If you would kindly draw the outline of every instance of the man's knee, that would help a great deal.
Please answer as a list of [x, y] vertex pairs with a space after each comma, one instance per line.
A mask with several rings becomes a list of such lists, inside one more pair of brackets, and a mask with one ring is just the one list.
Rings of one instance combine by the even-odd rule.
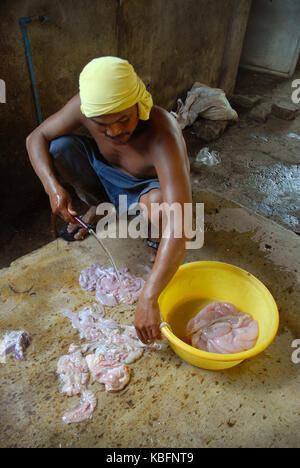
[[161, 189], [157, 188], [158, 189], [153, 189], [148, 192], [144, 194], [140, 197], [140, 203], [142, 203], [147, 206], [148, 212], [151, 208], [151, 205], [155, 203], [158, 204], [162, 203], [163, 201], [163, 199]]
[[140, 203], [142, 203], [146, 206], [147, 210], [147, 214], [148, 220], [150, 223], [154, 222], [154, 224], [158, 224], [160, 222], [162, 214], [161, 213], [159, 206], [162, 202], [163, 204], [163, 199], [161, 189], [153, 189], [140, 197]]

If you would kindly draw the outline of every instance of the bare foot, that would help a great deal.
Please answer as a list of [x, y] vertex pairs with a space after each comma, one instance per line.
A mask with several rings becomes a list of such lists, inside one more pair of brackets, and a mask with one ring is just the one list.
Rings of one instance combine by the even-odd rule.
[[[157, 253], [157, 249], [153, 247], [149, 246], [150, 252], [150, 260], [153, 264], [155, 261]], [[149, 239], [154, 242], [158, 242], [159, 244], [160, 240], [161, 239]]]
[[[87, 224], [94, 224], [97, 220], [96, 211], [97, 207], [92, 205], [82, 218], [83, 221]], [[74, 236], [75, 241], [76, 240], [82, 240], [86, 238], [88, 234], [88, 230], [81, 227], [76, 233]], [[72, 234], [74, 231], [78, 229], [78, 223], [74, 224], [70, 223], [67, 228], [68, 233]]]
[[150, 262], [154, 263], [156, 258], [157, 250], [151, 247], [149, 247], [150, 251]]

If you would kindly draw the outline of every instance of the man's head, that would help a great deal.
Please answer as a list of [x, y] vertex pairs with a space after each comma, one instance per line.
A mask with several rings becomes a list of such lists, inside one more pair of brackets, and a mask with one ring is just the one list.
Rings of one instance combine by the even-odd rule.
[[135, 105], [118, 113], [103, 115], [99, 117], [91, 117], [90, 120], [94, 123], [96, 128], [98, 132], [106, 137], [112, 141], [117, 145], [126, 144], [134, 132], [139, 122], [138, 107], [136, 103]]
[[144, 120], [148, 120], [153, 103], [151, 95], [147, 91], [144, 84], [137, 75], [131, 65], [125, 60], [114, 57], [102, 57], [93, 60], [85, 66], [80, 75], [79, 82], [80, 88], [81, 110], [84, 115], [92, 120], [101, 127], [110, 127], [106, 135], [115, 138], [123, 135], [125, 140], [126, 134], [133, 134], [132, 128], [135, 119], [135, 128], [139, 119]]

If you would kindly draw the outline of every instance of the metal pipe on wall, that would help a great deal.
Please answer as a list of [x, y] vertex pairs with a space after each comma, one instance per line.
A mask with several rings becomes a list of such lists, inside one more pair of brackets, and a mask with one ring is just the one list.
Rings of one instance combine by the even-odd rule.
[[39, 16], [23, 17], [19, 19], [19, 23], [22, 31], [24, 40], [26, 53], [28, 62], [31, 80], [32, 87], [33, 91], [36, 110], [37, 114], [38, 122], [40, 125], [42, 122], [42, 118], [38, 95], [35, 78], [30, 48], [29, 41], [26, 28], [27, 23], [37, 20], [41, 22], [42, 24], [50, 20], [50, 16], [46, 15]]

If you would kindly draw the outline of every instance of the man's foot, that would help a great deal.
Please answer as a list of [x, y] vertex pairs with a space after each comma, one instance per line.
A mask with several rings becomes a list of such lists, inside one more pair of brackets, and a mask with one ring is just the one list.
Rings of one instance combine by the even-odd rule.
[[[67, 235], [70, 235], [70, 239], [78, 241], [82, 240], [86, 238], [88, 234], [88, 230], [82, 227], [77, 223], [73, 224], [69, 223], [65, 229]], [[86, 213], [82, 218], [82, 219], [86, 224], [90, 224], [92, 225], [96, 223], [98, 221], [99, 217], [96, 216], [96, 211], [97, 207], [92, 205]]]
[[151, 240], [152, 239], [147, 239], [147, 243], [150, 249], [150, 260], [153, 264], [154, 263], [156, 258], [157, 252], [159, 246], [159, 242]]

